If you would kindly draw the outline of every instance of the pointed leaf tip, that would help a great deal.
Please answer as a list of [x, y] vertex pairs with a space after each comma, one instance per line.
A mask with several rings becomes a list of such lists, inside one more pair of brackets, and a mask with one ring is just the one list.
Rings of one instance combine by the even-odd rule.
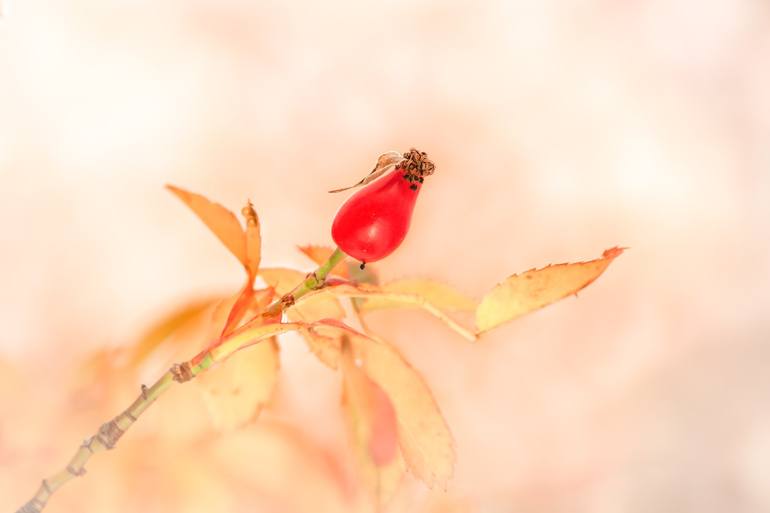
[[622, 254], [625, 248], [614, 247], [604, 251], [601, 258], [585, 262], [568, 263], [549, 265], [541, 269], [533, 269], [520, 274], [514, 274], [495, 287], [484, 297], [476, 310], [476, 324], [479, 333], [486, 331], [569, 296], [574, 295], [598, 278], [615, 258]]
[[253, 207], [251, 201], [248, 201], [246, 206], [241, 211], [246, 221], [245, 241], [246, 251], [246, 268], [252, 282], [258, 272], [261, 259], [261, 242], [260, 223], [256, 212]]
[[202, 195], [182, 189], [173, 185], [167, 184], [165, 188], [171, 192], [190, 208], [244, 266], [248, 267], [247, 250], [246, 246], [245, 233], [240, 223], [234, 214], [222, 205], [211, 201]]

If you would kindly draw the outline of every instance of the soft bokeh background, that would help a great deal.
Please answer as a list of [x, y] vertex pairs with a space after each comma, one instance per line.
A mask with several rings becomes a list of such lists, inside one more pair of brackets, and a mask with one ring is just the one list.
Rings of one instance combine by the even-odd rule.
[[[770, 7], [760, 0], [539, 1], [301, 2], [214, 0], [146, 2], [0, 0], [0, 402], [0, 509], [12, 510], [30, 495], [43, 475], [61, 467], [82, 438], [119, 408], [105, 396], [110, 370], [75, 371], [76, 363], [98, 350], [131, 344], [149, 324], [175, 305], [209, 294], [235, 291], [242, 281], [239, 265], [162, 186], [166, 181], [204, 193], [237, 210], [249, 196], [263, 219], [264, 263], [309, 267], [294, 245], [330, 242], [329, 223], [342, 198], [323, 191], [358, 180], [383, 150], [417, 147], [429, 152], [439, 169], [421, 195], [409, 239], [380, 268], [385, 277], [421, 275], [448, 281], [477, 297], [510, 273], [553, 262], [593, 258], [614, 244], [633, 248], [582, 294], [497, 330], [472, 347], [420, 312], [382, 313], [371, 322], [378, 332], [398, 345], [430, 383], [456, 437], [459, 464], [448, 491], [427, 492], [410, 480], [394, 509], [406, 511], [550, 512], [745, 512], [770, 510]], [[182, 444], [203, 411], [184, 387], [163, 398], [116, 451], [93, 459], [87, 478], [71, 483], [51, 502], [50, 511], [307, 511], [360, 509], [339, 416], [337, 379], [291, 337], [283, 348], [283, 372], [275, 410], [250, 430], [252, 442], [193, 453]]]

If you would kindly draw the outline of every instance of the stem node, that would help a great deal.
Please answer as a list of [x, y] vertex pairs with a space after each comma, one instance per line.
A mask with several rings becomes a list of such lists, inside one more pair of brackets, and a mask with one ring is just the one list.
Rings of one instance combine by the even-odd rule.
[[124, 432], [119, 426], [115, 418], [112, 420], [103, 424], [100, 428], [97, 434], [97, 437], [107, 450], [112, 450]]
[[184, 362], [181, 364], [175, 364], [171, 367], [170, 372], [172, 373], [174, 381], [180, 383], [184, 383], [191, 380], [194, 376], [191, 369], [189, 362]]
[[[66, 468], [67, 472], [71, 474], [76, 477], [79, 477], [83, 475], [87, 472], [85, 468], [82, 468], [78, 469], [70, 465], [69, 464]], [[49, 489], [45, 480], [43, 481], [45, 486], [48, 491]], [[49, 494], [51, 493], [49, 490]]]

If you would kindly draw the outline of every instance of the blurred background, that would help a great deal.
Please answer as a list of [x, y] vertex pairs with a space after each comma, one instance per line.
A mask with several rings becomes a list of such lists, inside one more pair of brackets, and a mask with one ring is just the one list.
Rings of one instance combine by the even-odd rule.
[[[609, 512], [749, 512], [770, 510], [770, 4], [759, 0], [409, 1], [360, 2], [0, 0], [0, 509], [11, 512], [31, 495], [42, 477], [62, 467], [81, 440], [127, 404], [121, 387], [137, 388], [109, 370], [108, 351], [133, 344], [149, 325], [174, 307], [206, 296], [236, 292], [243, 278], [238, 263], [162, 185], [168, 182], [203, 193], [237, 211], [249, 197], [262, 218], [263, 264], [310, 268], [296, 244], [330, 244], [330, 221], [344, 197], [324, 192], [359, 180], [383, 151], [415, 147], [428, 152], [439, 168], [421, 195], [410, 234], [400, 250], [379, 265], [382, 277], [425, 276], [451, 283], [476, 298], [510, 274], [550, 263], [591, 259], [615, 244], [632, 248], [582, 294], [498, 329], [472, 346], [420, 312], [387, 312], [371, 317], [373, 330], [398, 346], [431, 385], [456, 439], [459, 464], [447, 490], [428, 491], [409, 477], [392, 508], [397, 511], [600, 513]], [[320, 365], [298, 340], [287, 337], [282, 348], [282, 371], [275, 405], [254, 425], [194, 450], [208, 429], [199, 398], [184, 386], [169, 392], [111, 454], [94, 457], [86, 477], [69, 484], [53, 498], [47, 511], [364, 511], [339, 415], [339, 377]]]

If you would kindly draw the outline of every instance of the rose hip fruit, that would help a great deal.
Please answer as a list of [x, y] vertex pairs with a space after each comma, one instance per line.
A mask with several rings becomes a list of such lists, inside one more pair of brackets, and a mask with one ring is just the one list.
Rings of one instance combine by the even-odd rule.
[[404, 154], [404, 159], [388, 174], [358, 191], [344, 203], [336, 215], [332, 227], [332, 237], [340, 249], [348, 255], [364, 263], [377, 261], [391, 254], [403, 241], [408, 230], [414, 205], [423, 183], [424, 177], [433, 173], [434, 166], [425, 153], [413, 149]]

